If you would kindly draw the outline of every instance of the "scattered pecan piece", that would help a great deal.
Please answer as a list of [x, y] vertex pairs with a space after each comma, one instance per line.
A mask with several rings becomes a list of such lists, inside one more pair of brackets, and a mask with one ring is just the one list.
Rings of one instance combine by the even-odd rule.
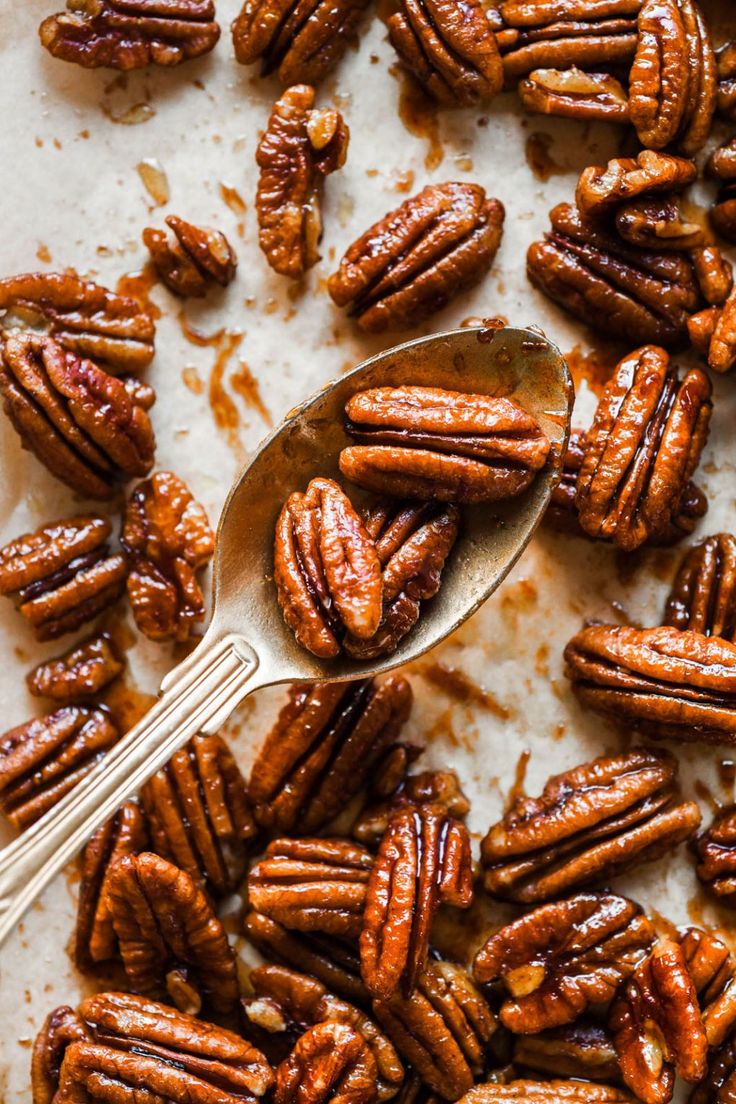
[[213, 49], [220, 37], [220, 27], [214, 20], [215, 8], [213, 0], [80, 0], [67, 0], [67, 11], [52, 15], [42, 22], [39, 33], [42, 45], [55, 57], [89, 68], [107, 67], [125, 71], [144, 67], [150, 64], [169, 67], [207, 53]]
[[308, 932], [321, 932], [338, 937], [353, 938], [359, 936], [373, 856], [361, 846], [344, 839], [303, 838], [274, 840], [267, 847], [264, 858], [251, 868], [248, 878], [248, 897], [250, 906], [287, 928]]
[[596, 1081], [615, 1082], [619, 1076], [619, 1064], [610, 1034], [601, 1024], [592, 1021], [580, 1020], [573, 1024], [549, 1030], [541, 1034], [516, 1036], [514, 1040], [513, 1063], [515, 1068], [524, 1068], [556, 1077], [586, 1078]]
[[381, 568], [375, 548], [350, 500], [333, 480], [318, 478], [311, 481], [305, 494], [294, 492], [286, 501], [277, 520], [274, 553], [274, 579], [284, 619], [302, 646], [322, 659], [338, 656], [345, 631], [360, 640], [369, 640], [378, 630], [382, 613], [382, 587]]
[[575, 886], [604, 881], [628, 867], [656, 859], [695, 834], [701, 820], [697, 804], [681, 799], [676, 790], [678, 764], [674, 756], [666, 752], [637, 748], [617, 756], [599, 758], [550, 778], [539, 798], [518, 797], [501, 821], [490, 828], [481, 845], [485, 887], [494, 897], [526, 903], [549, 900]]
[[392, 675], [380, 684], [368, 679], [352, 683], [318, 683], [292, 687], [287, 701], [256, 757], [250, 776], [249, 791], [257, 821], [262, 825], [283, 832], [292, 832], [298, 825], [300, 832], [311, 833], [327, 825], [365, 785], [386, 749], [394, 745], [411, 710], [412, 694], [410, 684], [403, 677]]
[[20, 725], [4, 733], [0, 738], [0, 810], [15, 827], [22, 829], [33, 823], [74, 787], [118, 738], [119, 734], [106, 711], [98, 707], [64, 706], [55, 712]]
[[[367, 808], [358, 818], [352, 828], [353, 837], [367, 846], [378, 847], [388, 827], [389, 821], [396, 811], [408, 805], [413, 806], [429, 804], [442, 806], [450, 817], [461, 820], [467, 816], [471, 806], [461, 788], [457, 775], [452, 771], [435, 771], [429, 770], [406, 776], [405, 769], [400, 784], [386, 795], [387, 799]], [[406, 752], [411, 753], [416, 749], [408, 748]], [[405, 757], [410, 760], [410, 753]]]
[[736, 642], [736, 538], [726, 533], [719, 533], [688, 549], [680, 565], [665, 607], [664, 624], [682, 630], [690, 629], [707, 636], [717, 636]]
[[377, 1099], [377, 1074], [375, 1060], [360, 1033], [346, 1023], [324, 1022], [309, 1028], [298, 1040], [290, 1056], [277, 1069], [273, 1104], [294, 1104], [298, 1100], [308, 1104], [373, 1104]]
[[463, 1104], [512, 1104], [517, 1101], [526, 1104], [635, 1104], [634, 1100], [626, 1091], [610, 1086], [593, 1084], [575, 1079], [571, 1080], [544, 1082], [528, 1080], [517, 1080], [503, 1084], [490, 1082], [478, 1085], [463, 1097]]
[[589, 73], [573, 67], [569, 69], [542, 68], [533, 70], [526, 79], [520, 82], [518, 92], [523, 107], [529, 112], [577, 119], [624, 123], [628, 122], [628, 99], [622, 84], [613, 76], [606, 73], [593, 72]]
[[583, 704], [598, 711], [615, 715], [619, 722], [638, 727], [655, 737], [720, 744], [736, 743], [736, 645], [724, 640], [670, 627], [642, 629], [616, 625], [590, 625], [571, 639], [564, 652], [575, 694]]
[[637, 905], [626, 898], [610, 894], [582, 894], [541, 906], [505, 926], [487, 940], [474, 958], [474, 976], [481, 984], [501, 980], [507, 995], [499, 1014], [501, 1022], [514, 1033], [531, 1034], [574, 1022], [592, 1005], [604, 1005], [612, 1000], [620, 983], [628, 978], [656, 938], [653, 927]]
[[709, 826], [698, 838], [695, 844], [695, 851], [698, 859], [697, 872], [699, 879], [718, 897], [724, 899], [726, 904], [736, 904], [736, 806], [728, 805], [718, 811]]
[[73, 1043], [87, 1041], [90, 1035], [88, 1028], [77, 1013], [68, 1006], [60, 1006], [52, 1011], [47, 1017], [34, 1042], [31, 1067], [32, 1104], [54, 1104], [58, 1099], [57, 1092], [61, 1065], [67, 1048]]
[[107, 632], [87, 638], [75, 645], [62, 655], [39, 664], [27, 675], [26, 680], [30, 693], [62, 703], [74, 702], [97, 694], [121, 674], [125, 665]]
[[686, 965], [698, 996], [703, 1026], [709, 1047], [719, 1047], [731, 1031], [736, 1021], [736, 964], [726, 944], [714, 935], [695, 927], [689, 927], [682, 930], [680, 943]]
[[578, 209], [583, 217], [598, 216], [614, 210], [622, 204], [628, 204], [639, 199], [679, 192], [697, 179], [698, 172], [695, 163], [690, 159], [644, 149], [634, 158], [613, 158], [604, 166], [591, 166], [583, 170], [578, 181], [575, 198]]
[[173, 638], [181, 642], [189, 638], [195, 624], [203, 620], [205, 613], [204, 598], [195, 572], [207, 564], [213, 555], [215, 538], [204, 509], [193, 497], [183, 480], [171, 472], [160, 471], [136, 487], [127, 503], [120, 542], [128, 554], [131, 564], [127, 584], [128, 595], [136, 623], [140, 631], [153, 640]]
[[256, 161], [260, 169], [256, 197], [260, 246], [271, 268], [283, 275], [298, 279], [320, 259], [318, 247], [322, 234], [321, 197], [325, 178], [342, 167], [346, 158], [349, 140], [349, 130], [340, 112], [334, 109], [315, 109], [315, 88], [302, 84], [287, 89], [275, 103], [265, 132], [256, 150]]
[[229, 285], [235, 277], [237, 258], [226, 237], [221, 232], [214, 229], [198, 227], [172, 214], [164, 220], [173, 233], [173, 237], [169, 237], [164, 230], [145, 228], [142, 237], [151, 255], [153, 265], [160, 278], [172, 292], [182, 297], [203, 297], [214, 282], [224, 288]]
[[439, 805], [425, 804], [396, 810], [390, 819], [370, 874], [360, 942], [362, 977], [372, 997], [387, 1000], [400, 988], [405, 996], [410, 996], [427, 964], [432, 923], [438, 908], [443, 903], [466, 909], [472, 902], [472, 865], [469, 836], [464, 825], [447, 815], [445, 808]]
[[503, 229], [504, 209], [499, 200], [487, 198], [483, 188], [475, 184], [453, 182], [428, 186], [376, 223], [349, 247], [337, 271], [328, 279], [328, 291], [337, 306], [348, 307], [361, 329], [371, 333], [407, 328], [437, 313], [456, 295], [479, 282], [488, 272], [499, 246]]
[[732, 120], [736, 119], [736, 44], [732, 41], [727, 41], [716, 51], [718, 84], [717, 89], [717, 108], [719, 113], [726, 118]]

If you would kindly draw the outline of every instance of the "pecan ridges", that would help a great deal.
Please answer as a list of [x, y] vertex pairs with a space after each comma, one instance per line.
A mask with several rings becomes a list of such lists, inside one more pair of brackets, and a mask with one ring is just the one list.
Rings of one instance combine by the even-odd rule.
[[82, 640], [63, 654], [38, 664], [26, 677], [26, 683], [31, 694], [65, 704], [85, 699], [97, 694], [122, 673], [124, 664], [110, 636], [106, 632]]
[[736, 806], [728, 805], [718, 811], [709, 826], [698, 838], [694, 847], [698, 862], [697, 869], [698, 878], [718, 897], [724, 899], [727, 904], [736, 903]]
[[683, 557], [665, 607], [664, 624], [683, 630], [689, 629], [708, 636], [717, 636], [732, 641], [736, 638], [736, 538], [725, 532], [707, 538], [699, 544], [692, 547]]
[[377, 1098], [377, 1074], [375, 1060], [359, 1032], [347, 1024], [334, 1022], [324, 1022], [308, 1028], [298, 1040], [290, 1056], [277, 1069], [273, 1104], [296, 1104], [296, 1100], [310, 1104], [326, 1104], [329, 1100], [337, 1104], [372, 1104]]
[[214, 229], [198, 227], [177, 216], [171, 215], [164, 220], [174, 235], [170, 238], [164, 231], [147, 227], [143, 232], [143, 240], [151, 255], [153, 265], [160, 278], [172, 292], [182, 297], [203, 297], [213, 283], [225, 288], [235, 277], [237, 258], [225, 235]]

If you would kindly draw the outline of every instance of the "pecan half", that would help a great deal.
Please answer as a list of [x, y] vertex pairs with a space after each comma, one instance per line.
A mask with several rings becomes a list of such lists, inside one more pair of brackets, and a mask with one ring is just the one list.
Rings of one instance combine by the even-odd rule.
[[127, 589], [137, 628], [152, 640], [173, 638], [181, 642], [189, 638], [196, 623], [201, 622], [205, 615], [204, 597], [195, 572], [207, 564], [213, 555], [215, 538], [203, 506], [195, 500], [183, 480], [170, 471], [160, 471], [136, 487], [127, 503], [120, 541], [131, 561]]
[[248, 878], [248, 898], [250, 906], [287, 928], [308, 932], [320, 932], [344, 938], [356, 938], [360, 933], [373, 855], [361, 846], [344, 839], [276, 839], [267, 847], [264, 858], [251, 868]]
[[720, 1046], [733, 1028], [736, 1021], [736, 964], [726, 944], [714, 935], [695, 927], [690, 927], [682, 930], [680, 942], [684, 960], [698, 996], [703, 1026], [709, 1048]]
[[509, 1104], [509, 1102], [523, 1102], [523, 1104], [634, 1104], [633, 1098], [626, 1091], [610, 1086], [593, 1084], [575, 1079], [571, 1080], [544, 1082], [528, 1080], [517, 1080], [504, 1084], [490, 1082], [478, 1085], [463, 1097], [463, 1104]]
[[718, 811], [709, 826], [698, 838], [695, 844], [695, 851], [698, 859], [697, 872], [698, 878], [718, 897], [724, 899], [727, 904], [736, 904], [736, 806], [728, 805]]
[[501, 241], [504, 217], [504, 207], [497, 199], [487, 199], [483, 187], [467, 183], [446, 183], [428, 186], [376, 223], [351, 245], [342, 259], [339, 268], [328, 280], [328, 291], [337, 306], [348, 307], [360, 329], [372, 333], [408, 328], [438, 312], [456, 295], [479, 282], [489, 270]]
[[719, 248], [714, 245], [708, 245], [691, 252], [692, 259], [698, 283], [703, 296], [708, 304], [720, 306], [724, 305], [730, 296], [734, 286], [732, 265], [724, 256]]
[[601, 712], [614, 714], [619, 721], [645, 730], [649, 735], [684, 741], [731, 744], [736, 742], [736, 645], [724, 640], [670, 627], [642, 629], [616, 625], [590, 625], [572, 638], [565, 650], [568, 677], [572, 680], [574, 692], [583, 704]]
[[342, 167], [346, 158], [349, 140], [349, 130], [340, 112], [334, 109], [315, 109], [315, 89], [303, 84], [288, 88], [275, 103], [265, 132], [257, 148], [256, 159], [260, 171], [256, 196], [260, 246], [271, 268], [283, 275], [298, 279], [320, 259], [318, 247], [322, 234], [321, 199], [324, 179]]
[[628, 98], [621, 83], [611, 74], [594, 72], [588, 73], [576, 68], [567, 69], [541, 68], [532, 71], [526, 79], [520, 82], [518, 92], [523, 107], [529, 112], [577, 119], [624, 123], [628, 122]]
[[5, 411], [26, 448], [57, 478], [86, 497], [105, 499], [112, 497], [115, 481], [147, 474], [154, 463], [154, 436], [147, 413], [121, 380], [104, 371], [89, 360], [80, 359], [51, 338], [28, 333], [8, 337], [0, 355], [0, 385]]
[[731, 120], [736, 119], [736, 44], [732, 41], [727, 41], [716, 51], [718, 84], [717, 91], [717, 110], [724, 117]]
[[736, 1089], [736, 1034], [732, 1034], [728, 1039], [711, 1054], [705, 1077], [689, 1096], [689, 1104], [729, 1104], [733, 1100]]
[[716, 636], [736, 641], [736, 538], [725, 532], [707, 538], [701, 543], [690, 548], [681, 562], [665, 607], [664, 624], [682, 630], [690, 629], [707, 636]]
[[695, 348], [706, 357], [709, 367], [720, 374], [728, 373], [736, 363], [736, 291], [735, 289], [721, 307], [712, 307], [690, 318], [688, 325], [690, 339]]
[[410, 995], [427, 963], [432, 925], [439, 906], [444, 903], [467, 909], [472, 902], [472, 866], [469, 835], [465, 826], [448, 816], [444, 806], [426, 804], [397, 810], [390, 819], [370, 874], [360, 942], [362, 976], [372, 997], [388, 1000], [400, 987], [405, 996]]
[[578, 181], [575, 198], [578, 209], [583, 217], [603, 215], [633, 201], [658, 195], [679, 192], [697, 179], [698, 172], [695, 163], [690, 159], [644, 149], [634, 158], [619, 157], [609, 160], [606, 166], [591, 166], [583, 170]]
[[593, 1021], [580, 1020], [573, 1024], [550, 1030], [538, 1035], [524, 1035], [514, 1037], [513, 1062], [515, 1068], [524, 1068], [556, 1077], [569, 1077], [614, 1082], [619, 1076], [618, 1059], [609, 1032], [600, 1024]]
[[97, 694], [120, 675], [125, 665], [107, 632], [87, 638], [75, 645], [62, 655], [39, 664], [25, 677], [30, 694], [62, 703], [75, 702]]
[[62, 797], [71, 790], [117, 740], [119, 734], [107, 712], [100, 707], [64, 706], [55, 712], [20, 725], [4, 733], [0, 738], [0, 810], [16, 828], [23, 829], [43, 815]]
[[294, 1104], [298, 1101], [308, 1104], [371, 1104], [377, 1100], [377, 1074], [375, 1061], [360, 1033], [346, 1023], [324, 1022], [309, 1028], [298, 1040], [290, 1056], [277, 1069], [273, 1104]]
[[347, 631], [359, 640], [368, 640], [377, 632], [382, 614], [382, 587], [381, 568], [375, 548], [350, 500], [333, 480], [318, 478], [311, 481], [305, 493], [292, 493], [283, 506], [276, 525], [274, 553], [274, 579], [284, 619], [300, 644], [322, 659], [339, 655], [343, 635]]
[[736, 139], [732, 138], [712, 151], [706, 166], [706, 173], [719, 183], [719, 189], [710, 211], [710, 220], [717, 233], [730, 242], [736, 241]]
[[607, 758], [602, 757], [550, 778], [539, 798], [518, 797], [501, 821], [490, 828], [480, 847], [485, 887], [494, 897], [526, 903], [549, 900], [573, 887], [606, 880], [626, 868], [656, 859], [695, 834], [701, 820], [697, 804], [679, 798], [676, 788], [678, 768], [677, 759], [667, 752], [636, 748], [627, 753]]
[[67, 11], [52, 15], [42, 22], [39, 33], [42, 45], [55, 57], [89, 68], [107, 67], [125, 71], [140, 68], [151, 64], [169, 67], [207, 53], [213, 49], [220, 37], [220, 27], [214, 20], [215, 8], [213, 0], [67, 0]]
[[151, 255], [153, 265], [160, 278], [172, 292], [182, 297], [203, 297], [213, 283], [226, 288], [235, 278], [237, 258], [226, 237], [220, 231], [196, 226], [172, 214], [164, 220], [173, 233], [172, 238], [160, 229], [145, 228], [141, 236]]
[[531, 1034], [574, 1022], [592, 1005], [604, 1005], [612, 1000], [620, 983], [628, 978], [656, 938], [652, 925], [633, 901], [611, 894], [582, 894], [541, 906], [507, 925], [488, 939], [474, 958], [474, 977], [481, 983], [501, 981], [507, 994], [499, 1013], [500, 1021], [514, 1033]]
[[424, 750], [403, 746], [404, 762], [398, 784], [386, 794], [379, 791], [378, 796], [386, 798], [367, 808], [358, 818], [352, 828], [352, 836], [365, 845], [378, 848], [392, 818], [397, 811], [406, 807], [429, 804], [442, 807], [451, 818], [463, 820], [470, 810], [470, 804], [461, 787], [457, 775], [452, 771], [435, 771], [429, 770], [406, 776], [406, 770], [417, 754]]
[[103, 364], [112, 372], [136, 372], [147, 366], [153, 358], [155, 327], [151, 318], [135, 299], [115, 293], [101, 286], [67, 272], [22, 274], [0, 280], [0, 330], [6, 335], [16, 329], [38, 329], [40, 325], [68, 351]]
[[510, 399], [417, 386], [404, 386], [396, 388], [378, 388], [356, 393], [346, 405], [347, 432], [357, 444], [342, 450], [339, 460], [341, 473], [361, 487], [395, 496], [464, 503], [495, 501], [521, 494], [548, 459], [550, 443], [535, 418]]
[[255, 759], [249, 782], [249, 791], [258, 824], [284, 832], [292, 832], [298, 825], [300, 833], [311, 833], [327, 825], [366, 784], [385, 750], [394, 745], [411, 710], [412, 690], [406, 679], [395, 675], [378, 684], [372, 680], [338, 684], [318, 683], [291, 687], [288, 699]]
[[676, 196], [664, 196], [641, 199], [621, 206], [616, 215], [615, 224], [620, 237], [628, 243], [645, 249], [676, 250], [680, 251], [701, 248], [706, 238], [702, 228], [697, 222], [687, 222], [682, 214]]
[[60, 1068], [67, 1048], [73, 1043], [89, 1040], [89, 1030], [78, 1014], [68, 1006], [60, 1006], [52, 1011], [47, 1017], [34, 1042], [31, 1067], [32, 1104], [54, 1104], [59, 1081]]
[[153, 850], [188, 873], [197, 884], [215, 896], [224, 896], [235, 889], [244, 871], [247, 846], [257, 831], [251, 812], [245, 780], [229, 748], [220, 736], [198, 734], [147, 782], [140, 793], [151, 836]]

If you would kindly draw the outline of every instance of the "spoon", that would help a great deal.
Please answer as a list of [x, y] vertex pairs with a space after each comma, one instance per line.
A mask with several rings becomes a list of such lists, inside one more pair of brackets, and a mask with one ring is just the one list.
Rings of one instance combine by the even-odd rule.
[[[411, 341], [368, 359], [295, 409], [264, 442], [232, 487], [220, 518], [214, 563], [214, 610], [209, 628], [194, 652], [165, 677], [158, 701], [69, 794], [0, 853], [0, 944], [54, 875], [81, 849], [89, 837], [197, 732], [215, 733], [245, 696], [266, 685], [318, 680], [344, 681], [370, 677], [417, 658], [461, 625], [497, 588], [526, 547], [545, 510], [559, 477], [568, 434], [573, 392], [567, 366], [558, 349], [535, 329], [460, 329]], [[272, 553], [275, 519], [291, 491], [305, 489], [311, 478], [320, 475], [341, 480], [337, 466], [339, 451], [349, 442], [344, 429], [344, 406], [354, 393], [371, 387], [412, 384], [511, 397], [536, 418], [552, 442], [551, 460], [523, 496], [465, 510], [459, 538], [445, 568], [440, 593], [423, 608], [418, 624], [393, 654], [368, 663], [349, 659], [320, 660], [303, 649], [283, 622], [272, 578]]]

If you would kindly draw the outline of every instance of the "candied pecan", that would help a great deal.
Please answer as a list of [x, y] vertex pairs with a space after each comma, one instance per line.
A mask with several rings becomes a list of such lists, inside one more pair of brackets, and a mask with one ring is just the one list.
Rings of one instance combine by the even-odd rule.
[[414, 806], [428, 804], [443, 806], [448, 815], [456, 819], [465, 819], [471, 806], [461, 788], [457, 775], [452, 771], [437, 771], [427, 770], [414, 775], [404, 776], [394, 791], [386, 795], [387, 799], [367, 808], [358, 818], [352, 828], [352, 835], [360, 842], [368, 846], [378, 847], [394, 812], [407, 805]]
[[310, 1027], [298, 1040], [290, 1056], [277, 1069], [273, 1104], [294, 1104], [299, 1101], [309, 1104], [371, 1104], [377, 1100], [376, 1069], [375, 1060], [359, 1032], [345, 1023], [329, 1022]]
[[736, 964], [727, 946], [719, 938], [696, 927], [688, 927], [681, 932], [680, 943], [686, 965], [698, 996], [703, 1024], [709, 1048], [720, 1046], [736, 1023]]
[[15, 827], [23, 829], [43, 815], [81, 779], [116, 741], [119, 734], [107, 712], [99, 707], [75, 706], [67, 705], [46, 716], [33, 719], [6, 732], [0, 738], [0, 810]]
[[722, 374], [731, 370], [736, 362], [736, 289], [723, 306], [717, 319], [710, 341], [708, 352], [708, 365], [715, 371]]
[[229, 748], [220, 736], [198, 734], [146, 783], [140, 793], [151, 836], [153, 850], [188, 873], [196, 883], [215, 896], [224, 896], [234, 890], [245, 868], [246, 846], [257, 831], [249, 807], [246, 783]]
[[507, 995], [499, 1014], [501, 1022], [514, 1033], [531, 1034], [573, 1022], [591, 1006], [610, 1003], [620, 983], [629, 977], [656, 937], [653, 927], [635, 902], [616, 895], [589, 893], [543, 905], [507, 925], [491, 936], [476, 954], [473, 967], [476, 980], [483, 983], [501, 980]]
[[541, 1082], [524, 1079], [512, 1081], [505, 1084], [491, 1082], [478, 1085], [463, 1097], [463, 1104], [509, 1104], [509, 1102], [523, 1102], [523, 1104], [634, 1104], [633, 1098], [627, 1093], [612, 1086], [592, 1084], [584, 1081], [572, 1080]]
[[356, 393], [346, 404], [346, 431], [357, 444], [342, 450], [339, 460], [341, 473], [364, 488], [400, 497], [472, 503], [501, 500], [524, 492], [548, 458], [550, 443], [535, 418], [510, 399], [417, 386], [404, 386], [396, 388], [376, 388]]
[[708, 304], [722, 306], [728, 299], [734, 286], [732, 265], [723, 255], [718, 247], [713, 245], [707, 245], [693, 251], [691, 255], [697, 279], [702, 295]]
[[711, 411], [711, 384], [703, 372], [694, 368], [680, 381], [664, 350], [655, 346], [644, 346], [621, 360], [599, 401], [592, 427], [586, 432], [583, 458], [577, 481], [575, 502], [581, 527], [592, 536], [610, 538], [625, 551], [632, 551], [651, 538], [664, 532], [677, 512], [683, 490], [694, 471], [707, 438]]
[[339, 655], [343, 635], [347, 631], [360, 640], [369, 640], [378, 629], [382, 613], [382, 584], [381, 569], [374, 544], [350, 501], [337, 484], [330, 479], [316, 478], [309, 483], [306, 493], [292, 493], [282, 508], [276, 526], [274, 553], [274, 579], [284, 619], [300, 644], [322, 659]]
[[472, 867], [469, 836], [466, 827], [449, 816], [442, 805], [425, 804], [398, 809], [391, 817], [370, 874], [360, 942], [362, 977], [372, 997], [388, 1000], [400, 987], [405, 996], [410, 995], [427, 963], [432, 924], [438, 908], [444, 903], [467, 909], [472, 902]]
[[312, 833], [328, 824], [366, 784], [384, 751], [394, 744], [411, 711], [412, 695], [410, 684], [402, 677], [394, 675], [379, 684], [367, 679], [352, 683], [315, 683], [291, 687], [288, 699], [255, 759], [249, 782], [249, 792], [258, 824], [289, 833], [299, 826], [300, 833]]
[[620, 82], [610, 74], [594, 72], [590, 73], [574, 68], [568, 69], [541, 68], [533, 70], [526, 79], [520, 82], [518, 91], [521, 102], [526, 110], [534, 113], [586, 120], [592, 120], [623, 123], [628, 122], [628, 101], [626, 93]]
[[205, 615], [204, 597], [195, 572], [207, 564], [213, 555], [215, 538], [203, 506], [195, 500], [183, 480], [170, 471], [160, 471], [136, 487], [127, 503], [120, 541], [131, 560], [127, 589], [137, 628], [152, 640], [173, 638], [181, 642], [189, 638], [195, 624], [203, 620]]
[[549, 1030], [541, 1034], [518, 1036], [514, 1039], [513, 1063], [516, 1068], [521, 1067], [557, 1077], [589, 1078], [593, 1080], [614, 1081], [619, 1077], [619, 1064], [610, 1034], [602, 1025], [591, 1021], [580, 1020], [573, 1024]]
[[73, 1043], [88, 1040], [90, 1032], [78, 1014], [68, 1006], [60, 1006], [49, 1014], [35, 1040], [32, 1053], [31, 1078], [32, 1100], [34, 1104], [54, 1104], [59, 1081], [60, 1068], [67, 1048]]
[[349, 131], [340, 112], [334, 109], [314, 109], [315, 91], [310, 85], [295, 85], [284, 92], [274, 105], [268, 125], [256, 151], [256, 160], [260, 171], [256, 196], [260, 246], [271, 268], [283, 275], [298, 279], [321, 258], [317, 247], [322, 235], [321, 200], [324, 178], [341, 168], [347, 155]]
[[235, 277], [237, 258], [226, 237], [220, 231], [196, 226], [172, 214], [164, 220], [173, 233], [172, 239], [164, 231], [152, 228], [144, 229], [142, 237], [151, 255], [153, 265], [160, 278], [172, 292], [182, 297], [203, 297], [213, 282], [225, 288]]
[[147, 411], [139, 405], [121, 380], [107, 373], [93, 363], [67, 351], [53, 338], [28, 333], [9, 336], [0, 353], [0, 385], [5, 411], [25, 447], [57, 478], [86, 497], [105, 499], [112, 497], [115, 481], [148, 474], [154, 460], [154, 437]]
[[645, 249], [652, 248], [663, 250], [688, 250], [700, 248], [704, 242], [704, 232], [700, 225], [685, 221], [682, 214], [676, 197], [672, 196], [644, 198], [622, 205], [616, 213], [615, 224], [620, 237], [628, 243]]
[[462, 967], [453, 963], [432, 960], [419, 978], [417, 986], [409, 997], [397, 993], [388, 1000], [373, 1000], [373, 1012], [397, 1049], [430, 1089], [448, 1101], [455, 1101], [470, 1089], [474, 1080], [484, 1069], [486, 1044], [496, 1028], [494, 1017], [485, 999]]
[[566, 646], [565, 657], [574, 692], [583, 704], [598, 711], [615, 715], [619, 722], [641, 728], [650, 735], [684, 741], [734, 744], [736, 739], [736, 645], [717, 637], [706, 637], [696, 632], [668, 627], [646, 629], [604, 624], [585, 627]]
[[155, 327], [151, 318], [135, 299], [120, 295], [70, 273], [33, 273], [0, 279], [0, 326], [0, 330], [6, 335], [16, 329], [37, 329], [41, 323], [60, 345], [81, 357], [90, 357], [97, 363], [103, 363], [113, 372], [135, 372], [147, 366], [153, 358]]
[[89, 68], [107, 67], [125, 71], [144, 67], [150, 64], [169, 67], [207, 53], [213, 49], [220, 37], [220, 29], [214, 18], [216, 9], [213, 0], [67, 0], [67, 11], [50, 16], [40, 24], [39, 33], [42, 45], [55, 57]]
[[712, 1052], [705, 1077], [690, 1095], [688, 1104], [732, 1104], [736, 1090], [736, 1033], [734, 1033]]
[[636, 158], [621, 157], [610, 159], [606, 166], [593, 165], [583, 170], [577, 184], [575, 199], [579, 211], [583, 217], [598, 216], [614, 210], [622, 204], [629, 204], [636, 200], [680, 191], [697, 179], [697, 168], [693, 160], [644, 149]]
[[708, 636], [717, 636], [736, 641], [736, 538], [726, 532], [709, 537], [689, 549], [682, 560], [665, 607], [664, 624], [682, 630], [690, 629]]
[[736, 904], [736, 805], [728, 805], [718, 810], [709, 826], [698, 838], [695, 844], [695, 851], [698, 859], [697, 872], [699, 878], [717, 897], [725, 899], [726, 904]]
[[489, 270], [501, 241], [504, 218], [504, 207], [497, 199], [487, 199], [484, 189], [476, 184], [450, 182], [428, 186], [376, 223], [351, 245], [340, 262], [339, 269], [328, 279], [328, 291], [337, 306], [348, 307], [361, 329], [371, 334], [410, 327], [441, 310], [454, 296], [479, 282]]
[[307, 932], [320, 932], [344, 938], [357, 937], [360, 932], [373, 856], [366, 849], [345, 839], [302, 838], [273, 840], [267, 847], [264, 858], [251, 868], [248, 878], [248, 898], [250, 906], [286, 927]]
[[481, 845], [485, 887], [494, 897], [526, 903], [549, 900], [575, 886], [608, 880], [612, 875], [642, 862], [652, 861], [695, 834], [701, 819], [697, 804], [679, 798], [676, 788], [678, 765], [674, 756], [667, 752], [638, 748], [617, 756], [599, 758], [549, 779], [539, 798], [518, 797], [501, 821], [490, 828]]
[[717, 233], [730, 242], [736, 241], [736, 138], [732, 138], [715, 149], [710, 155], [706, 167], [707, 174], [719, 183], [719, 189], [710, 211], [710, 220]]
[[728, 40], [716, 51], [718, 84], [717, 93], [717, 110], [723, 116], [731, 120], [736, 119], [736, 43]]
[[708, 1046], [695, 988], [687, 967], [681, 946], [670, 939], [661, 939], [639, 965], [610, 1010], [610, 1024], [624, 1082], [644, 1104], [666, 1104], [672, 1098], [675, 1072], [686, 1081], [696, 1084], [705, 1072]]
[[31, 695], [45, 697], [61, 703], [74, 702], [97, 694], [120, 675], [125, 665], [108, 633], [87, 637], [62, 655], [38, 664], [25, 678]]

